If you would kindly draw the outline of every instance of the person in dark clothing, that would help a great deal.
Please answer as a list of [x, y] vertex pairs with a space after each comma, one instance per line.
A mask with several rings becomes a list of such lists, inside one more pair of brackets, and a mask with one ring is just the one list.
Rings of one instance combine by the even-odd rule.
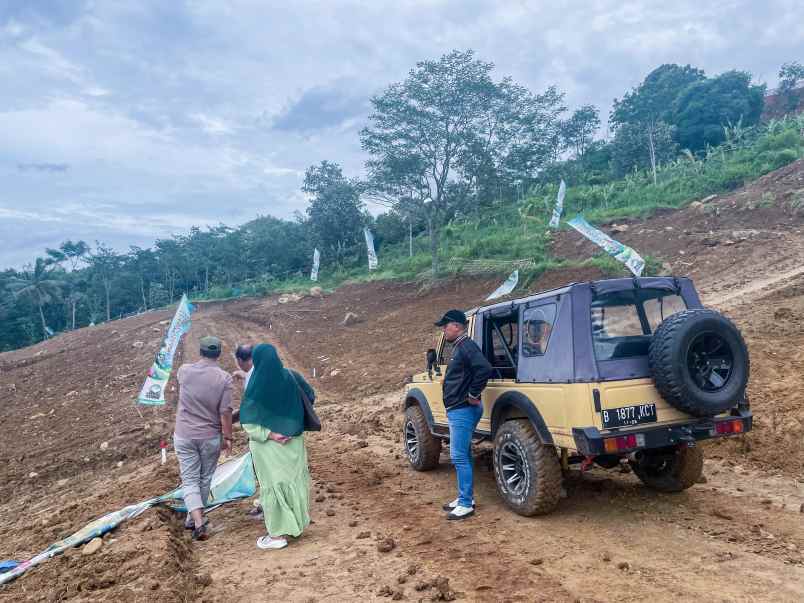
[[458, 520], [470, 517], [474, 514], [473, 481], [473, 461], [471, 451], [472, 436], [483, 414], [481, 395], [492, 372], [492, 367], [478, 346], [466, 333], [467, 318], [465, 314], [458, 310], [449, 310], [435, 325], [443, 328], [446, 340], [453, 344], [453, 353], [443, 379], [443, 400], [447, 413], [450, 435], [450, 454], [457, 473], [458, 497], [443, 507], [449, 520]]

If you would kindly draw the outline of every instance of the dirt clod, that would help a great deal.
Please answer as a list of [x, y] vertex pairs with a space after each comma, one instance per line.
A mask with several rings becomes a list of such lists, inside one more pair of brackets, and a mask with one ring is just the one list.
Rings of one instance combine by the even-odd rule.
[[449, 579], [440, 575], [432, 583], [433, 587], [436, 591], [434, 598], [434, 600], [453, 601], [456, 599], [456, 593], [450, 588]]
[[201, 586], [204, 587], [210, 586], [212, 584], [213, 580], [209, 573], [205, 573], [196, 575], [196, 583]]
[[392, 596], [394, 591], [393, 590], [389, 585], [383, 585], [377, 592], [377, 596], [384, 597], [388, 597]]
[[365, 539], [370, 537], [372, 532], [368, 531], [362, 531], [357, 534], [356, 538], [359, 539]]
[[396, 548], [396, 542], [391, 536], [377, 542], [377, 550], [382, 553], [388, 553]]
[[335, 516], [336, 514], [335, 510], [330, 508], [326, 510], [326, 515], [330, 517]]
[[630, 565], [628, 562], [622, 561], [624, 562], [620, 562], [617, 564], [617, 568], [623, 571], [627, 571], [630, 569]]

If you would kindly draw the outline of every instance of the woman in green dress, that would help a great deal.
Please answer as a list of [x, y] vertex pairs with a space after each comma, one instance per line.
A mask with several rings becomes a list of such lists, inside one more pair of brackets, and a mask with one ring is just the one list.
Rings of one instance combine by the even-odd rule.
[[258, 548], [266, 550], [281, 549], [288, 545], [285, 536], [298, 537], [310, 522], [309, 510], [310, 477], [303, 433], [304, 410], [299, 388], [303, 388], [309, 399], [314, 400], [314, 391], [299, 373], [284, 368], [274, 346], [265, 343], [254, 347], [252, 356], [254, 368], [240, 407], [240, 421], [249, 438], [249, 444], [260, 489], [260, 500], [268, 533], [257, 540]]

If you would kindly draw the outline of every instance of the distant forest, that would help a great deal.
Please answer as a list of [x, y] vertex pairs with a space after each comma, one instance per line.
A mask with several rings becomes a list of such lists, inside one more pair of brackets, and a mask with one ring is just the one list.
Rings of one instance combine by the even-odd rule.
[[[458, 51], [414, 65], [404, 81], [393, 83], [371, 100], [372, 111], [359, 138], [368, 159], [363, 179], [346, 178], [337, 162], [324, 161], [307, 169], [302, 188], [309, 200], [308, 208], [290, 221], [264, 215], [241, 226], [193, 227], [189, 232], [156, 241], [151, 249], [116, 250], [103, 243], [66, 240], [57, 248], [47, 249], [23, 269], [0, 272], [0, 351], [26, 346], [64, 331], [169, 304], [183, 294], [212, 297], [271, 291], [279, 283], [309, 274], [314, 247], [320, 250], [322, 273], [346, 275], [365, 264], [364, 226], [371, 229], [380, 250], [406, 259], [415, 240], [417, 261], [435, 275], [444, 271], [445, 246], [452, 224], [488, 215], [490, 211], [514, 210], [525, 220], [551, 209], [542, 198], [561, 178], [594, 201], [584, 208], [609, 207], [608, 190], [639, 174], [647, 186], [661, 186], [663, 168], [681, 160], [699, 166], [714, 150], [744, 137], [765, 120], [766, 88], [742, 70], [709, 75], [690, 65], [663, 64], [649, 73], [639, 85], [615, 100], [607, 120], [610, 140], [600, 140], [600, 109], [588, 104], [568, 112], [563, 93], [554, 86], [533, 92], [509, 77], [495, 77], [495, 65], [480, 59], [471, 51]], [[774, 117], [801, 111], [804, 66], [793, 61], [780, 67], [780, 85], [771, 98]], [[800, 139], [791, 142], [761, 169], [770, 169], [800, 157]], [[366, 211], [366, 202], [381, 204], [388, 210], [375, 218]]]

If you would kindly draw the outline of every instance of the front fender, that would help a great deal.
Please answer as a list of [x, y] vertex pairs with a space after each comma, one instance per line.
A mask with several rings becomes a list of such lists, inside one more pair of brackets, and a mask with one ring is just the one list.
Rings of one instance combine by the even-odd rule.
[[406, 392], [403, 411], [412, 406], [417, 404], [421, 407], [426, 419], [431, 432], [434, 430], [434, 420], [429, 403], [424, 393], [419, 388], [413, 388]]

